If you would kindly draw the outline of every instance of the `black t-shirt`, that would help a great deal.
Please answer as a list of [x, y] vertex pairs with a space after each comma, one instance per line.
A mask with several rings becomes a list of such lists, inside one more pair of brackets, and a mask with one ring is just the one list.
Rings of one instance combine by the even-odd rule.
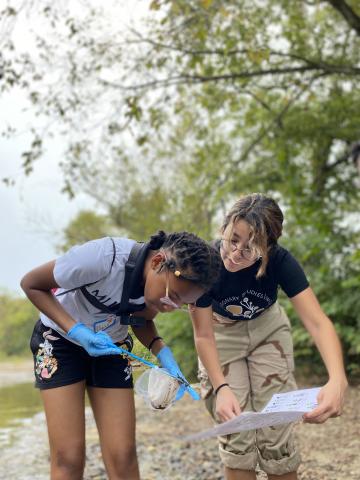
[[211, 305], [216, 313], [234, 320], [249, 320], [253, 319], [276, 302], [279, 285], [289, 298], [293, 297], [307, 288], [309, 283], [302, 268], [294, 257], [284, 248], [278, 245], [271, 250], [265, 275], [257, 279], [256, 274], [260, 266], [261, 259], [249, 267], [236, 272], [228, 272], [223, 265], [218, 281], [210, 291], [198, 299], [195, 306], [202, 307], [207, 307]]

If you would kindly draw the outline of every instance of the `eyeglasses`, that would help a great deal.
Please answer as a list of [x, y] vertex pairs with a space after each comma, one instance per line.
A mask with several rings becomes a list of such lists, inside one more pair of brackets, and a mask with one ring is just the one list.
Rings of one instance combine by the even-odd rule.
[[165, 296], [160, 298], [160, 302], [166, 305], [170, 306], [175, 309], [180, 310], [188, 311], [188, 307], [189, 306], [185, 305], [180, 306], [171, 299], [169, 295], [169, 274], [167, 270], [166, 275], [166, 285]]
[[221, 245], [223, 249], [228, 251], [235, 252], [239, 252], [240, 255], [242, 260], [251, 261], [252, 261], [259, 258], [259, 255], [256, 249], [250, 248], [242, 248], [240, 242], [238, 242], [234, 240], [223, 238], [221, 238]]

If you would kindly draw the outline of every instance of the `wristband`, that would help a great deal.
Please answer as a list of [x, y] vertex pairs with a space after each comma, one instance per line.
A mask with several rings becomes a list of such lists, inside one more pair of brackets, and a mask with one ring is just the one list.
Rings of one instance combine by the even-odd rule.
[[148, 347], [148, 348], [150, 352], [153, 345], [156, 342], [154, 341], [161, 340], [162, 340], [162, 337], [158, 336], [157, 336], [153, 338], [150, 343]]
[[224, 383], [222, 384], [221, 384], [216, 388], [214, 393], [215, 393], [216, 396], [218, 392], [222, 387], [226, 386], [230, 386], [229, 385], [228, 383]]

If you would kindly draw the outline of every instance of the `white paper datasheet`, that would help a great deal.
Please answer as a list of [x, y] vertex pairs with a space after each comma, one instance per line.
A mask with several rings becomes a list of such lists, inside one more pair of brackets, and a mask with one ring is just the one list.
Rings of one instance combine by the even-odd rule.
[[312, 410], [318, 405], [317, 398], [320, 388], [312, 388], [308, 389], [298, 390], [274, 395], [265, 407], [261, 412], [245, 412], [230, 420], [205, 431], [187, 436], [183, 439], [188, 441], [205, 439], [221, 435], [226, 435], [240, 431], [249, 430], [293, 422], [301, 419], [303, 414]]
[[318, 388], [309, 389], [297, 390], [285, 393], [275, 394], [261, 412], [261, 413], [280, 412], [294, 412], [294, 411], [302, 413], [309, 412], [317, 406], [317, 396], [320, 390], [319, 386]]

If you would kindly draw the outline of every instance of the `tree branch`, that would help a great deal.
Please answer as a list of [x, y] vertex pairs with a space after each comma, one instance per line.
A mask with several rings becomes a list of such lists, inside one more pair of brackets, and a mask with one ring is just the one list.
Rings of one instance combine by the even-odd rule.
[[[247, 55], [253, 52], [251, 49], [234, 49], [228, 50], [220, 48], [216, 49], [191, 49], [183, 47], [180, 43], [178, 46], [156, 41], [150, 38], [144, 37], [141, 33], [134, 29], [130, 30], [139, 40], [129, 40], [126, 44], [140, 44], [144, 43], [152, 46], [156, 49], [160, 49], [173, 51], [187, 55], [196, 56], [222, 56]], [[277, 56], [294, 60], [298, 60], [312, 66], [319, 64], [318, 62], [291, 52], [284, 52], [271, 49], [265, 47], [257, 49], [260, 51], [267, 51], [270, 56]]]
[[273, 68], [251, 71], [236, 72], [225, 74], [208, 76], [198, 75], [181, 74], [161, 79], [156, 79], [143, 83], [132, 85], [122, 85], [103, 79], [99, 80], [101, 84], [125, 91], [133, 91], [151, 88], [156, 88], [189, 83], [199, 84], [200, 83], [224, 81], [231, 81], [239, 79], [245, 79], [259, 77], [264, 77], [274, 75], [287, 75], [295, 73], [302, 73], [314, 71], [322, 72], [322, 75], [338, 74], [353, 75], [360, 75], [360, 68], [338, 65], [331, 65], [324, 63], [305, 66], [299, 66], [279, 68]]
[[343, 0], [324, 0], [328, 3], [342, 15], [351, 28], [355, 29], [359, 36], [360, 34], [360, 18], [348, 4]]
[[322, 62], [317, 64], [311, 64], [307, 66], [299, 66], [279, 68], [270, 68], [261, 70], [237, 72], [226, 74], [210, 76], [194, 75], [183, 74], [178, 77], [196, 83], [224, 80], [229, 80], [243, 78], [263, 77], [270, 75], [282, 75], [312, 71], [321, 71], [325, 74], [335, 74], [335, 73], [351, 75], [360, 75], [360, 68], [338, 65], [331, 65]]
[[269, 122], [267, 126], [262, 129], [259, 134], [250, 143], [245, 149], [238, 160], [232, 162], [230, 170], [228, 171], [219, 183], [219, 187], [227, 181], [234, 170], [234, 168], [239, 167], [240, 164], [246, 160], [249, 155], [254, 149], [258, 145], [259, 145], [269, 132], [276, 123], [281, 124], [282, 119], [286, 114], [290, 108], [296, 101], [300, 99], [303, 94], [307, 91], [316, 80], [324, 76], [326, 74], [322, 74], [314, 77], [292, 97], [276, 116]]

